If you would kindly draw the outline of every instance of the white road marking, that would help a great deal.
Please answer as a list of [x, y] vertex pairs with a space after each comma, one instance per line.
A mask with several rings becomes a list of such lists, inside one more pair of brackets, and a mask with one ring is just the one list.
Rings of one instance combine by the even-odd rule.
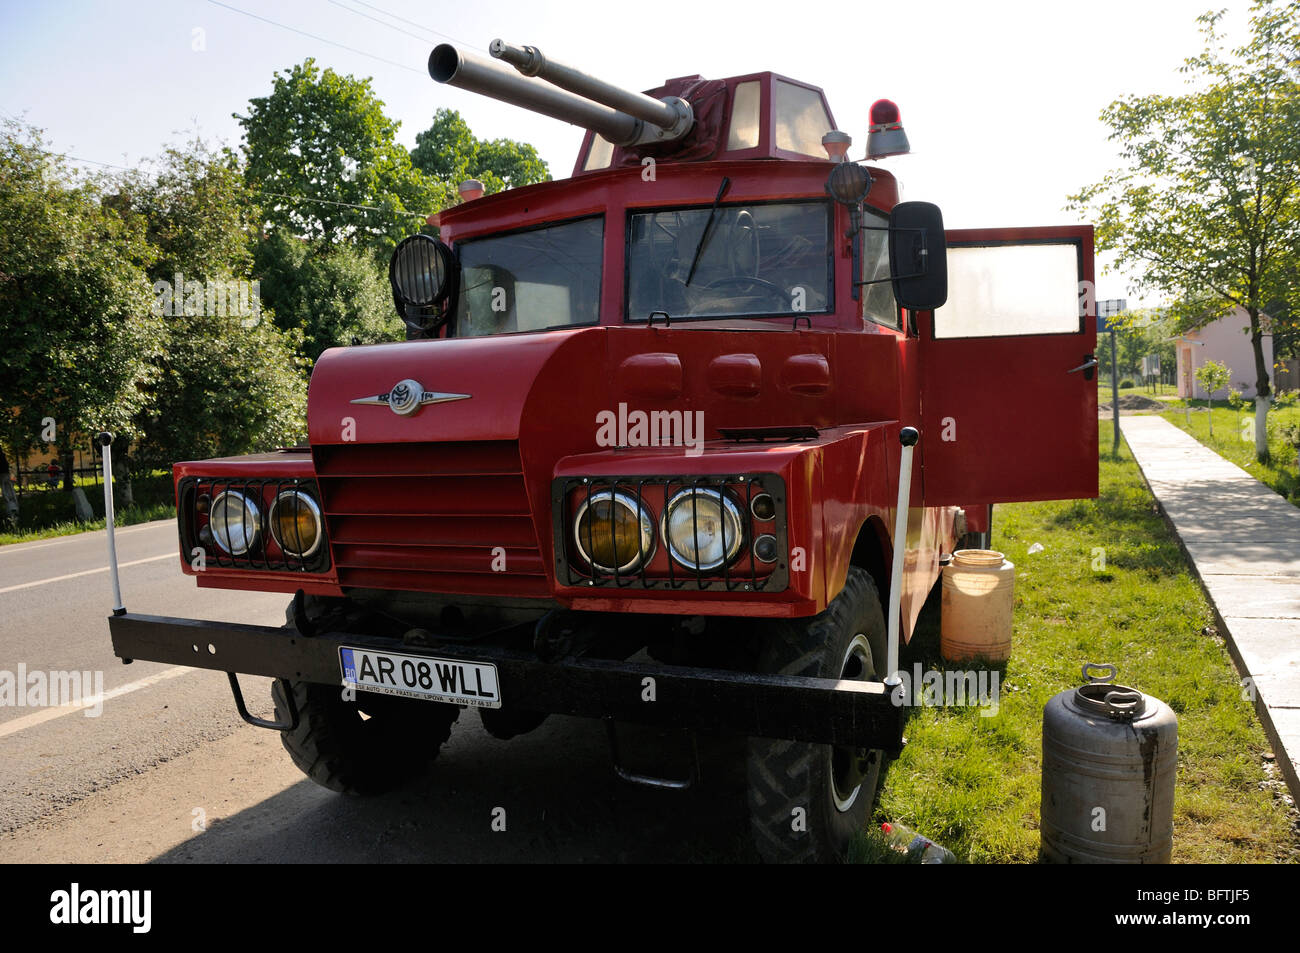
[[0, 738], [4, 737], [56, 718], [75, 713], [129, 693], [189, 673], [201, 670], [183, 666], [176, 666], [134, 682], [129, 683], [83, 700], [79, 703], [49, 708], [8, 721], [0, 725]]
[[[0, 594], [34, 587], [102, 572], [107, 572], [110, 568], [106, 565], [97, 568], [45, 579], [3, 588], [0, 588]], [[118, 564], [119, 569], [141, 564], [159, 561], [165, 559], [179, 559], [179, 554], [174, 552]]]

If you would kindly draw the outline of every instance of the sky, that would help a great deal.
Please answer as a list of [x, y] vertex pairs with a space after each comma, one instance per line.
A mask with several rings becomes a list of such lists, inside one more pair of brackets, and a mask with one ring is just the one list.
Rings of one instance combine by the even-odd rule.
[[[914, 152], [881, 163], [901, 179], [905, 197], [940, 204], [948, 228], [1077, 224], [1082, 217], [1064, 210], [1068, 196], [1118, 166], [1118, 149], [1098, 115], [1110, 101], [1129, 94], [1177, 93], [1186, 87], [1177, 67], [1203, 48], [1196, 17], [1212, 6], [1227, 6], [1229, 39], [1241, 37], [1246, 21], [1247, 0], [1091, 0], [1086, 5], [998, 0], [877, 3], [866, 0], [719, 3], [555, 2], [548, 0], [274, 0], [0, 0], [0, 112], [41, 128], [54, 151], [128, 167], [198, 135], [238, 146], [242, 131], [234, 115], [245, 111], [250, 98], [269, 94], [274, 74], [314, 56], [320, 66], [371, 79], [408, 148], [440, 107], [457, 108], [479, 138], [509, 137], [534, 144], [557, 178], [569, 175], [583, 132], [576, 127], [431, 81], [425, 65], [432, 46], [447, 41], [484, 53], [493, 38], [537, 46], [549, 56], [623, 87], [648, 90], [667, 78], [697, 73], [711, 78], [771, 70], [824, 88], [838, 127], [854, 137], [850, 157], [862, 157], [870, 102], [883, 97], [897, 101]], [[1129, 281], [1099, 257], [1098, 297], [1155, 304], [1129, 293]]]

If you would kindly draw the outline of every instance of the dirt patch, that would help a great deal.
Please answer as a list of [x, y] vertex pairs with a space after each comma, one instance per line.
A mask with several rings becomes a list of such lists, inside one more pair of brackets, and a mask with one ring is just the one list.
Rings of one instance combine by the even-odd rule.
[[[1141, 410], [1163, 410], [1168, 408], [1168, 403], [1138, 394], [1129, 394], [1120, 397], [1119, 404], [1121, 411]], [[1098, 410], [1111, 411], [1111, 402], [1105, 402], [1098, 405]]]

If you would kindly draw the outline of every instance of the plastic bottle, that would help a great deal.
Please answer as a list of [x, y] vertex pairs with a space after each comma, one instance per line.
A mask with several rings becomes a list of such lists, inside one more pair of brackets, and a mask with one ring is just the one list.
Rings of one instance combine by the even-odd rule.
[[912, 858], [919, 856], [921, 864], [931, 864], [956, 863], [956, 858], [950, 851], [924, 836], [901, 824], [883, 823], [881, 829], [887, 844], [893, 849]]

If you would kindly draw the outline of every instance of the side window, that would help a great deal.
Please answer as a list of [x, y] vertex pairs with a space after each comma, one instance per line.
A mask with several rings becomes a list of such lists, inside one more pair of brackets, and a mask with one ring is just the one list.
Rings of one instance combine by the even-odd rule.
[[[894, 298], [892, 284], [889, 279], [888, 231], [865, 229], [859, 232], [858, 245], [860, 264], [860, 280], [877, 282], [860, 286], [863, 300], [863, 316], [877, 324], [896, 329], [900, 327], [899, 311]], [[864, 225], [883, 227], [887, 225], [887, 220], [868, 211], [864, 215]]]
[[934, 313], [934, 334], [936, 338], [958, 338], [1049, 334], [1078, 334], [1082, 328], [1079, 246], [1072, 242], [1047, 242], [1030, 244], [978, 245], [951, 245], [948, 250], [948, 302]]
[[587, 159], [584, 165], [584, 171], [593, 171], [608, 168], [612, 161], [614, 145], [597, 133], [592, 136], [592, 142]]
[[760, 115], [760, 85], [756, 80], [737, 84], [735, 89], [733, 107], [727, 147], [728, 151], [757, 147], [759, 143]]
[[775, 144], [777, 148], [819, 158], [825, 155], [821, 142], [822, 136], [832, 128], [819, 92], [814, 90], [777, 79], [772, 83], [775, 100]]

